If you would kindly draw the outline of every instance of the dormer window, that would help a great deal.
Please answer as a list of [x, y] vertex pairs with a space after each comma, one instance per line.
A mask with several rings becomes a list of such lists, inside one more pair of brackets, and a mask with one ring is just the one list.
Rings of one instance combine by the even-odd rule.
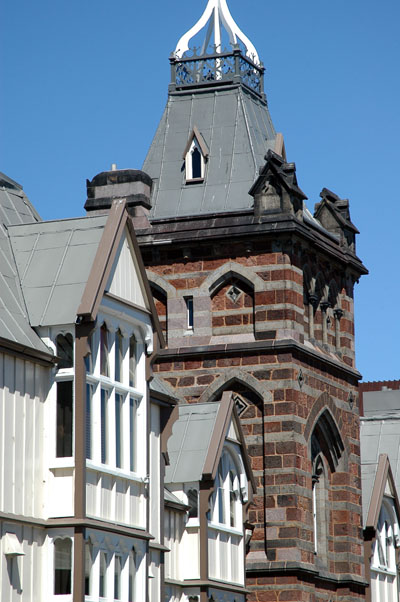
[[202, 136], [195, 126], [188, 140], [183, 156], [185, 163], [185, 173], [186, 183], [196, 183], [203, 182], [205, 177], [205, 167], [208, 157], [208, 148]]

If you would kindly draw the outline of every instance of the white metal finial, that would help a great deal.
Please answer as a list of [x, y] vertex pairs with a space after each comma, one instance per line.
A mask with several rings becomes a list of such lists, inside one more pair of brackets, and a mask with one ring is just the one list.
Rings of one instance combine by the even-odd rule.
[[221, 45], [221, 24], [224, 26], [229, 36], [230, 43], [234, 45], [238, 43], [238, 39], [246, 46], [246, 54], [256, 65], [260, 64], [259, 56], [254, 46], [244, 33], [240, 29], [232, 17], [228, 8], [226, 0], [209, 0], [203, 14], [195, 25], [186, 33], [179, 40], [175, 50], [175, 56], [181, 59], [185, 52], [189, 50], [189, 46], [190, 40], [204, 28], [209, 23], [205, 39], [203, 43], [201, 54], [204, 54], [210, 42], [212, 33], [214, 32], [214, 44], [218, 52], [222, 52]]

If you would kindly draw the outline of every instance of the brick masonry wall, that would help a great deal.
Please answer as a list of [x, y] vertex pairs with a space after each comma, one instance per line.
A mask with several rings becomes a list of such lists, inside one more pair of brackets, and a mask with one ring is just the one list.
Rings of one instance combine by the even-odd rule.
[[[143, 254], [150, 278], [159, 285], [165, 283], [168, 311], [168, 348], [154, 366], [154, 371], [173, 387], [182, 401], [192, 403], [220, 398], [222, 390], [234, 390], [247, 405], [241, 420], [257, 485], [257, 491], [249, 517], [255, 528], [247, 561], [251, 600], [262, 602], [270, 600], [358, 600], [363, 598], [363, 564], [358, 412], [348, 404], [350, 392], [356, 399], [357, 375], [346, 368], [354, 365], [353, 287], [355, 276], [322, 254], [313, 257], [313, 274], [325, 273], [327, 285], [335, 278], [337, 285], [339, 306], [343, 313], [338, 325], [338, 338], [332, 306], [323, 312], [319, 304], [313, 313], [314, 329], [310, 338], [310, 309], [303, 278], [303, 266], [311, 264], [308, 250], [294, 244], [253, 240], [251, 254], [244, 243], [200, 245], [190, 251], [175, 246], [155, 250], [145, 249]], [[334, 418], [345, 447], [337, 470], [329, 475], [327, 514], [329, 521], [326, 562], [322, 563], [314, 552], [312, 506], [311, 436], [318, 417], [326, 407]], [[185, 295], [194, 297], [194, 331], [187, 331]], [[242, 291], [236, 303], [228, 294], [233, 285]], [[281, 352], [273, 346], [286, 341], [285, 349]], [[352, 581], [351, 590], [338, 580]], [[284, 576], [291, 569], [293, 576]]]

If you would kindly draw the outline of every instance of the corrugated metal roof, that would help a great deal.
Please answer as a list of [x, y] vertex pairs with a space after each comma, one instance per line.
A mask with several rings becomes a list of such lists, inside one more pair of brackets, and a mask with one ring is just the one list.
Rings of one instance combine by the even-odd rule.
[[9, 227], [9, 234], [30, 323], [32, 327], [40, 326], [71, 323], [75, 322], [77, 312], [103, 231], [107, 216], [91, 217], [43, 222]]
[[40, 220], [39, 216], [24, 193], [21, 186], [0, 172], [0, 312], [0, 336], [14, 342], [42, 352], [49, 353], [49, 350], [29, 324], [28, 317], [21, 289], [17, 270], [9, 238], [9, 229], [12, 224], [24, 224]]
[[[170, 95], [162, 118], [143, 166], [143, 170], [154, 180], [151, 215], [154, 219], [161, 218], [233, 211], [247, 209], [253, 207], [253, 199], [248, 193], [264, 161], [267, 150], [274, 147], [276, 134], [266, 104], [240, 86], [235, 88], [182, 95]], [[195, 125], [210, 148], [204, 183], [186, 184], [182, 154]]]
[[220, 404], [216, 402], [210, 402], [205, 404], [192, 404], [179, 406], [179, 417], [173, 426], [172, 434], [168, 441], [168, 452], [170, 463], [166, 468], [165, 483], [181, 483], [201, 480], [204, 464], [206, 459]]

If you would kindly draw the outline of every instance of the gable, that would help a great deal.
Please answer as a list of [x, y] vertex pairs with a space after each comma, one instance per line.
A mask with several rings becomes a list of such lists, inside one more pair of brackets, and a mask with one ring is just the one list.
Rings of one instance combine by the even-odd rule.
[[126, 228], [121, 238], [116, 255], [107, 284], [106, 290], [116, 296], [140, 307], [149, 310], [150, 308], [142, 278], [140, 273], [137, 259], [129, 238]]

